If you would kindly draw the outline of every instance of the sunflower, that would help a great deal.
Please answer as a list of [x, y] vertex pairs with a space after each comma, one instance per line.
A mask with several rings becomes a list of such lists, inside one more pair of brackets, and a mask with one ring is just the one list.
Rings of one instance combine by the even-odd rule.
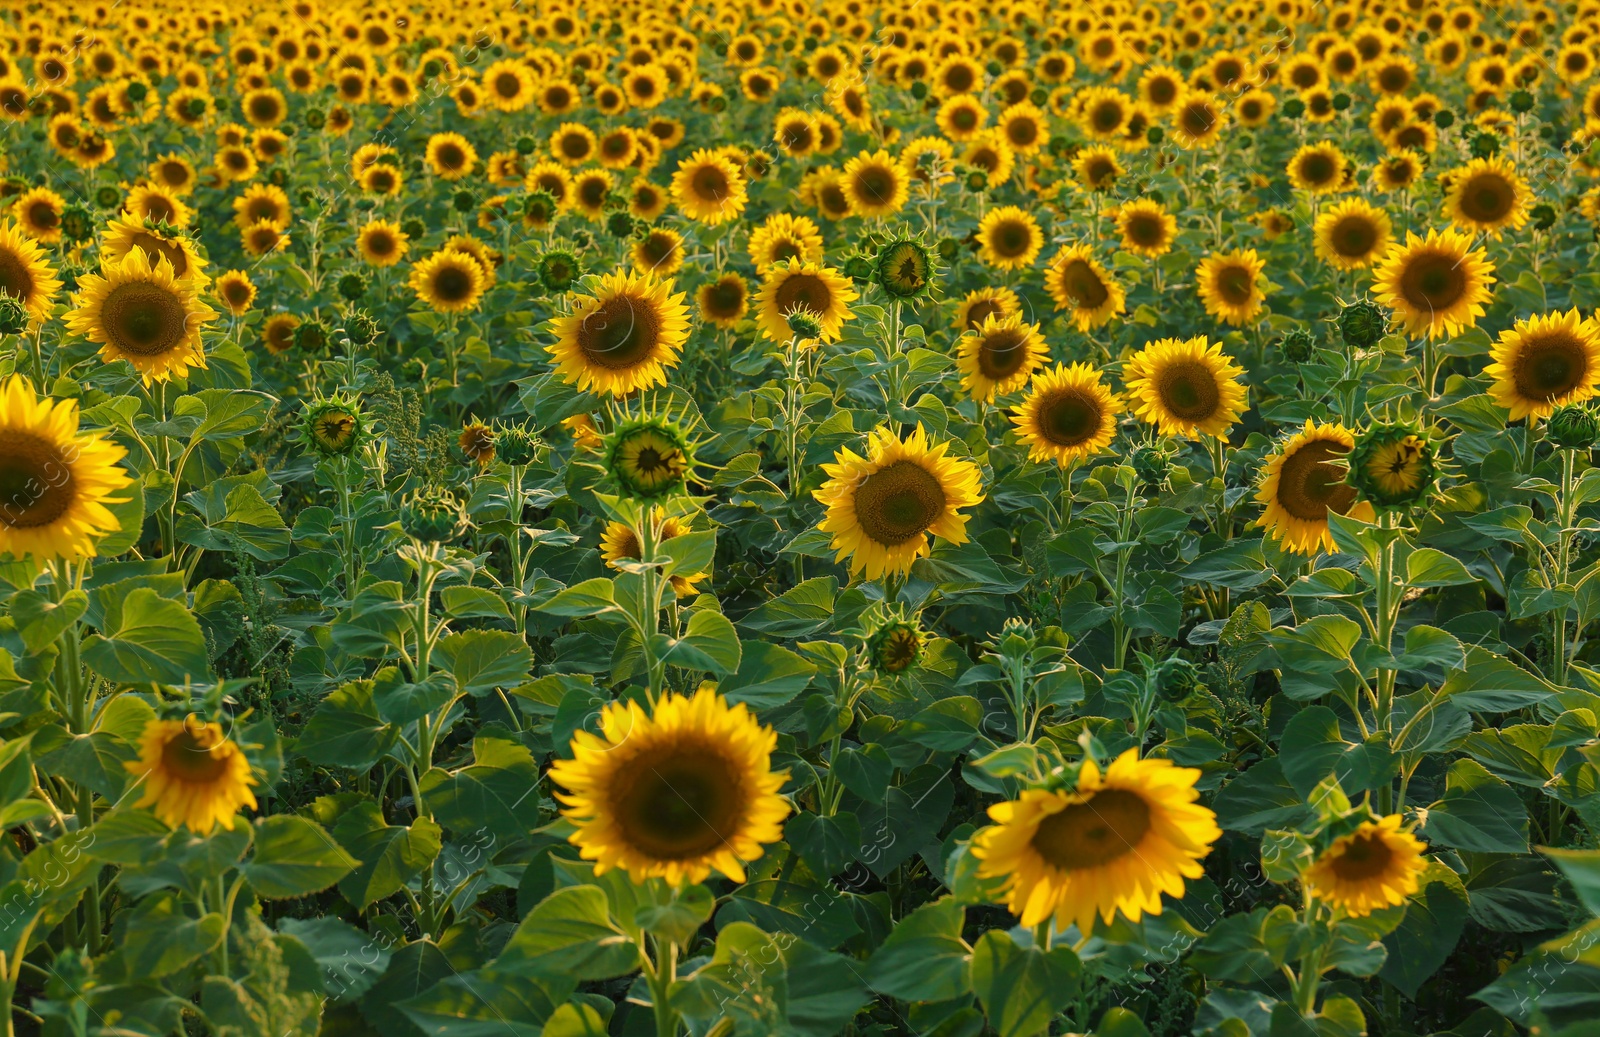
[[941, 132], [952, 141], [963, 142], [971, 139], [986, 126], [989, 115], [988, 111], [977, 98], [969, 94], [958, 94], [947, 99], [938, 109], [935, 120]]
[[1261, 274], [1265, 265], [1253, 248], [1208, 256], [1201, 263], [1196, 272], [1196, 282], [1201, 299], [1208, 313], [1229, 324], [1238, 326], [1251, 324], [1261, 312], [1265, 296], [1261, 283]]
[[580, 123], [564, 123], [555, 130], [550, 139], [549, 149], [554, 158], [564, 166], [573, 167], [579, 166], [596, 156], [598, 149], [598, 139], [592, 130]]
[[1115, 212], [1115, 224], [1122, 237], [1122, 247], [1135, 254], [1148, 258], [1158, 258], [1171, 250], [1177, 231], [1176, 218], [1158, 202], [1148, 199], [1139, 199], [1122, 205]]
[[1486, 232], [1497, 238], [1504, 229], [1518, 230], [1528, 221], [1527, 211], [1531, 192], [1512, 164], [1502, 157], [1472, 159], [1465, 167], [1452, 171], [1449, 188], [1445, 195], [1444, 214], [1456, 227], [1469, 232]]
[[275, 354], [283, 353], [294, 345], [294, 335], [301, 322], [300, 318], [294, 314], [280, 313], [268, 317], [262, 324], [262, 342], [269, 352]]
[[67, 204], [60, 195], [46, 187], [37, 187], [21, 193], [11, 204], [11, 214], [16, 221], [18, 228], [33, 239], [46, 243], [56, 243], [62, 240], [62, 217]]
[[153, 265], [145, 250], [135, 247], [123, 259], [102, 259], [100, 274], [82, 274], [73, 310], [66, 316], [67, 329], [91, 341], [103, 344], [99, 354], [108, 362], [125, 358], [138, 371], [145, 385], [185, 376], [190, 367], [207, 367], [200, 332], [219, 315], [198, 298], [199, 286], [193, 281], [176, 277], [165, 257]]
[[593, 391], [621, 397], [635, 390], [667, 383], [667, 369], [678, 364], [680, 351], [689, 336], [689, 313], [682, 294], [672, 295], [672, 281], [660, 281], [647, 274], [620, 272], [601, 277], [594, 296], [576, 297], [572, 314], [554, 318], [551, 326], [558, 340], [546, 347], [562, 379], [582, 391]]
[[962, 373], [962, 388], [972, 398], [988, 404], [997, 396], [1011, 393], [1026, 385], [1033, 372], [1049, 359], [1049, 351], [1038, 326], [1024, 321], [1020, 316], [1002, 317], [990, 316], [979, 329], [967, 333], [957, 342], [957, 367]]
[[1100, 326], [1125, 310], [1125, 291], [1093, 257], [1090, 247], [1085, 244], [1065, 247], [1054, 256], [1045, 272], [1045, 285], [1058, 309], [1070, 311], [1079, 330], [1087, 331]]
[[1418, 502], [1432, 489], [1438, 474], [1437, 456], [1433, 444], [1416, 426], [1405, 423], [1375, 425], [1359, 434], [1349, 457], [1347, 481], [1367, 500], [1387, 508], [1400, 508]]
[[[135, 220], [165, 224], [178, 229], [188, 228], [195, 213], [180, 198], [177, 193], [163, 188], [140, 184], [130, 189], [122, 207], [123, 212]], [[51, 212], [47, 209], [34, 213], [34, 218], [48, 224]], [[55, 216], [59, 224], [60, 212], [56, 211]], [[56, 234], [56, 241], [60, 236], [59, 229]]]
[[1226, 123], [1225, 111], [1208, 95], [1200, 92], [1190, 91], [1172, 108], [1171, 117], [1173, 139], [1185, 150], [1207, 149], [1216, 144]]
[[1185, 881], [1202, 878], [1201, 860], [1221, 834], [1213, 812], [1198, 803], [1198, 769], [1177, 767], [1168, 759], [1139, 759], [1137, 749], [1128, 749], [1102, 772], [1091, 758], [1082, 763], [1074, 789], [1025, 789], [1017, 799], [991, 806], [987, 812], [994, 825], [978, 832], [970, 846], [981, 878], [1004, 877], [1008, 908], [1028, 927], [1054, 918], [1057, 930], [1074, 923], [1084, 935], [1092, 931], [1097, 917], [1108, 924], [1118, 912], [1133, 922], [1162, 912], [1161, 894], [1182, 897]]
[[409, 247], [409, 238], [396, 222], [378, 219], [370, 222], [358, 232], [357, 245], [363, 261], [370, 266], [379, 267], [393, 266], [403, 258]]
[[1052, 459], [1063, 466], [1094, 455], [1110, 444], [1117, 431], [1117, 418], [1123, 403], [1102, 383], [1099, 373], [1087, 364], [1073, 363], [1042, 372], [1034, 376], [1024, 398], [1010, 419], [1015, 427], [1019, 441], [1028, 446], [1030, 461], [1041, 462]]
[[0, 554], [18, 558], [93, 558], [99, 538], [120, 529], [120, 523], [105, 505], [125, 502], [128, 498], [112, 496], [132, 483], [118, 463], [126, 454], [125, 449], [96, 432], [79, 432], [78, 402], [37, 396], [29, 380], [16, 375], [0, 384]]
[[196, 280], [202, 287], [208, 278], [203, 271], [204, 264], [194, 243], [190, 238], [158, 225], [153, 225], [123, 215], [113, 218], [106, 226], [102, 236], [101, 260], [119, 261], [136, 250], [144, 253], [152, 265], [163, 259], [167, 261], [175, 277], [186, 280]]
[[749, 303], [749, 288], [744, 278], [736, 273], [725, 273], [714, 281], [698, 287], [696, 297], [701, 319], [725, 331], [732, 328], [747, 314]]
[[477, 307], [485, 289], [483, 269], [478, 260], [464, 250], [446, 248], [435, 252], [412, 267], [408, 283], [420, 300], [438, 313], [457, 313]]
[[257, 289], [246, 272], [241, 270], [229, 270], [217, 278], [213, 285], [213, 292], [232, 316], [241, 316], [251, 308], [257, 295]]
[[509, 113], [520, 111], [534, 101], [535, 85], [533, 74], [522, 62], [508, 58], [494, 62], [484, 72], [481, 80], [485, 93], [485, 100], [498, 110]]
[[56, 293], [63, 285], [55, 276], [56, 272], [46, 259], [46, 254], [37, 242], [26, 236], [14, 222], [0, 226], [0, 291], [18, 300], [30, 314], [31, 323], [37, 324], [49, 317]]
[[1386, 250], [1391, 240], [1392, 222], [1385, 212], [1360, 198], [1351, 198], [1333, 205], [1316, 217], [1313, 230], [1315, 255], [1339, 270], [1351, 270], [1370, 266], [1380, 254]]
[[136, 808], [150, 807], [167, 826], [185, 825], [195, 834], [206, 835], [219, 825], [232, 830], [239, 809], [258, 806], [250, 788], [258, 783], [243, 752], [217, 722], [203, 722], [193, 714], [181, 721], [152, 719], [146, 723], [140, 742], [140, 758], [122, 764], [145, 787]]
[[447, 132], [433, 134], [428, 140], [425, 151], [425, 160], [434, 175], [446, 181], [458, 181], [471, 174], [477, 165], [479, 156], [472, 144], [459, 133]]
[[837, 562], [849, 557], [849, 570], [870, 580], [907, 573], [914, 561], [930, 552], [929, 533], [955, 544], [965, 543], [967, 518], [958, 509], [977, 505], [983, 499], [978, 466], [970, 461], [946, 456], [950, 443], [931, 445], [921, 424], [904, 440], [885, 427], [869, 434], [866, 457], [841, 447], [833, 463], [821, 466], [829, 479], [812, 495], [828, 509], [817, 529], [831, 534]]
[[711, 225], [716, 225], [738, 217], [743, 211], [748, 199], [744, 175], [734, 163], [724, 155], [707, 149], [699, 149], [678, 167], [671, 182], [671, 190], [681, 210], [691, 219]]
[[1084, 133], [1093, 140], [1108, 141], [1115, 139], [1120, 135], [1132, 109], [1130, 99], [1113, 87], [1095, 86], [1085, 89], [1077, 100], [1078, 120]]
[[807, 204], [815, 206], [821, 214], [829, 220], [838, 221], [851, 215], [850, 202], [844, 191], [842, 177], [837, 168], [827, 166], [807, 172], [802, 178], [799, 188], [800, 198]]
[[1072, 164], [1074, 173], [1084, 188], [1093, 191], [1110, 191], [1125, 171], [1115, 152], [1109, 148], [1097, 146], [1080, 149]]
[[978, 227], [979, 257], [987, 264], [1001, 270], [1018, 270], [1032, 265], [1039, 255], [1044, 239], [1038, 223], [1030, 213], [1016, 206], [1001, 206], [992, 210], [984, 216]]
[[868, 217], [886, 216], [901, 210], [908, 197], [908, 177], [903, 168], [882, 149], [873, 153], [862, 152], [847, 162], [843, 170], [841, 185], [852, 212], [857, 216]]
[[464, 426], [458, 437], [457, 443], [464, 456], [480, 468], [486, 468], [495, 458], [495, 432], [490, 426], [478, 421], [471, 421]]
[[606, 217], [615, 181], [613, 175], [605, 169], [589, 169], [578, 173], [573, 177], [571, 200], [572, 208], [593, 222], [602, 222]]
[[[627, 496], [645, 499], [657, 499], [682, 492], [696, 467], [695, 446], [684, 429], [676, 421], [651, 415], [624, 420], [598, 444], [603, 451], [606, 470]], [[586, 446], [593, 431], [591, 422], [588, 430], [572, 425], [578, 446]]]
[[1012, 289], [1005, 287], [991, 287], [973, 290], [958, 304], [954, 324], [955, 329], [959, 332], [978, 329], [991, 315], [1002, 318], [1021, 313], [1021, 301]]
[[634, 268], [641, 273], [649, 273], [659, 277], [669, 276], [677, 272], [683, 264], [684, 253], [682, 236], [669, 228], [662, 227], [650, 230], [634, 241], [630, 253]]
[[1348, 187], [1351, 174], [1349, 158], [1335, 145], [1326, 142], [1301, 146], [1290, 159], [1286, 170], [1291, 186], [1314, 195], [1322, 195], [1341, 191]]
[[1360, 917], [1388, 907], [1401, 905], [1419, 889], [1419, 877], [1428, 864], [1423, 855], [1427, 846], [1401, 827], [1401, 815], [1390, 815], [1377, 821], [1362, 822], [1356, 830], [1335, 840], [1303, 874], [1303, 883], [1312, 895], [1349, 916]]
[[859, 297], [849, 279], [837, 271], [819, 263], [793, 258], [769, 268], [755, 301], [758, 313], [757, 320], [764, 336], [774, 342], [785, 342], [793, 336], [788, 324], [788, 316], [797, 310], [806, 310], [816, 316], [821, 328], [820, 342], [832, 342], [838, 340], [843, 323], [854, 316], [848, 305]]
[[1490, 297], [1494, 266], [1483, 249], [1472, 249], [1472, 237], [1452, 228], [1429, 231], [1425, 239], [1409, 232], [1405, 244], [1394, 243], [1374, 271], [1373, 290], [1379, 301], [1393, 310], [1413, 336], [1425, 335], [1431, 339], [1454, 336], [1476, 323]]
[[1151, 343], [1132, 356], [1124, 366], [1123, 377], [1127, 396], [1137, 418], [1156, 425], [1161, 434], [1197, 439], [1204, 435], [1222, 437], [1246, 410], [1247, 390], [1238, 380], [1246, 372], [1221, 350], [1221, 343], [1211, 343], [1203, 336], [1187, 340], [1163, 339]]
[[1166, 115], [1180, 102], [1185, 89], [1184, 77], [1179, 70], [1165, 65], [1157, 65], [1149, 68], [1141, 74], [1137, 87], [1139, 98], [1157, 114]]
[[1414, 151], [1402, 149], [1390, 153], [1377, 163], [1373, 171], [1373, 182], [1382, 190], [1389, 192], [1408, 190], [1420, 177], [1422, 172], [1422, 160]]
[[691, 698], [670, 692], [659, 700], [650, 715], [635, 701], [609, 703], [600, 713], [599, 734], [578, 730], [571, 744], [572, 758], [553, 762], [550, 778], [568, 791], [555, 793], [576, 829], [569, 838], [584, 859], [594, 860], [596, 873], [622, 868], [636, 884], [659, 876], [672, 885], [701, 881], [716, 871], [739, 883], [745, 879], [744, 862], [760, 859], [764, 845], [778, 841], [791, 805], [778, 793], [789, 774], [770, 769], [777, 733], [760, 725], [744, 704], [731, 705], [704, 685]]
[[765, 274], [773, 267], [794, 258], [807, 262], [819, 262], [823, 259], [824, 245], [819, 227], [809, 217], [792, 215], [785, 213], [773, 213], [761, 226], [751, 233], [748, 246], [751, 259], [758, 274]]
[[1600, 382], [1600, 321], [1582, 318], [1575, 308], [1565, 313], [1556, 312], [1517, 321], [1512, 329], [1502, 331], [1484, 373], [1493, 379], [1489, 392], [1499, 406], [1508, 409], [1512, 421], [1527, 418], [1548, 418], [1558, 406], [1582, 402], [1596, 396]]
[[[613, 520], [607, 522], [600, 544], [602, 560], [612, 569], [622, 569], [620, 562], [641, 559], [641, 547], [633, 529], [626, 523]], [[689, 522], [676, 517], [668, 516], [660, 506], [653, 508], [652, 522], [656, 523], [658, 543], [673, 539], [691, 531]], [[695, 573], [687, 575], [675, 574], [669, 578], [677, 598], [691, 597], [699, 593], [695, 585], [707, 579], [707, 573]]]
[[1376, 516], [1370, 504], [1357, 500], [1357, 493], [1346, 481], [1347, 465], [1344, 460], [1354, 446], [1354, 433], [1340, 424], [1317, 424], [1308, 420], [1304, 428], [1267, 459], [1256, 499], [1266, 510], [1254, 525], [1264, 529], [1288, 551], [1309, 555], [1335, 549], [1327, 515], [1331, 513], [1371, 522]]
[[150, 163], [146, 176], [152, 183], [181, 194], [189, 194], [194, 190], [198, 182], [196, 171], [188, 159], [176, 154], [168, 154]]
[[268, 220], [259, 220], [241, 230], [241, 244], [244, 251], [254, 257], [260, 257], [271, 253], [285, 250], [289, 243], [289, 235], [279, 226]]

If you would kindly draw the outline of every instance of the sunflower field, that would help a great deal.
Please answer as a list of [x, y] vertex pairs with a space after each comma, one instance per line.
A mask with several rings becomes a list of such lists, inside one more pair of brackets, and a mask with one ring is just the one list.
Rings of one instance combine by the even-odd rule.
[[1600, 1034], [1600, 640], [1600, 103], [1600, 0], [0, 0], [0, 978], [8, 1037], [1595, 1037]]

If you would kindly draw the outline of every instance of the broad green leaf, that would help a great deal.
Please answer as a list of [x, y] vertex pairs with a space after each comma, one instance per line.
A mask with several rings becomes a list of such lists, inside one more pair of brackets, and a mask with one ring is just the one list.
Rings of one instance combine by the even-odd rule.
[[764, 641], [741, 641], [741, 650], [736, 672], [719, 682], [719, 690], [730, 703], [744, 703], [757, 712], [787, 704], [808, 685], [817, 667], [789, 649]]
[[952, 1000], [969, 991], [968, 966], [973, 951], [961, 937], [965, 919], [965, 908], [947, 897], [918, 909], [898, 922], [867, 963], [866, 974], [873, 989], [882, 994], [911, 1002]]
[[375, 902], [393, 894], [419, 875], [440, 853], [442, 832], [439, 825], [427, 817], [418, 817], [410, 826], [388, 825], [377, 804], [369, 800], [358, 803], [341, 814], [332, 832], [338, 843], [360, 864], [339, 882], [340, 892], [362, 911]]
[[358, 864], [322, 827], [307, 819], [291, 815], [275, 815], [256, 822], [254, 836], [255, 852], [243, 866], [243, 872], [258, 895], [269, 899], [299, 897], [328, 888], [350, 872]]
[[1528, 820], [1525, 805], [1514, 789], [1473, 760], [1461, 759], [1452, 764], [1447, 773], [1444, 796], [1427, 808], [1421, 835], [1431, 843], [1484, 853], [1527, 853]]
[[488, 694], [498, 687], [508, 688], [524, 682], [528, 677], [533, 661], [532, 651], [520, 635], [508, 631], [486, 630], [472, 630], [449, 635], [439, 641], [433, 657], [439, 666], [454, 675], [460, 693], [474, 695]]
[[1081, 970], [1081, 964], [1068, 946], [1057, 946], [1047, 953], [1035, 947], [1020, 948], [1003, 930], [989, 930], [979, 939], [973, 950], [970, 970], [972, 988], [984, 1010], [990, 1026], [999, 1037], [1034, 1037], [1045, 1032], [1056, 1014], [1075, 999]]
[[149, 588], [137, 588], [109, 608], [103, 633], [88, 636], [82, 646], [83, 661], [112, 683], [182, 685], [210, 680], [210, 664], [204, 638], [196, 619], [182, 604], [163, 597]]
[[633, 972], [639, 965], [639, 948], [612, 921], [606, 893], [597, 886], [581, 885], [557, 890], [535, 907], [517, 927], [493, 965], [504, 974], [516, 976], [567, 976], [587, 980], [607, 979]]

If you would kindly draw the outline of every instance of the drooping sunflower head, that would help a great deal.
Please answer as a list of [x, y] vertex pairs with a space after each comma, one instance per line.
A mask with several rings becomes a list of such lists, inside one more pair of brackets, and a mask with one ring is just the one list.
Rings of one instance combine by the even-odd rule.
[[990, 316], [981, 327], [962, 336], [957, 345], [957, 367], [962, 373], [962, 388], [972, 398], [986, 403], [1022, 388], [1037, 369], [1049, 359], [1049, 349], [1038, 326], [1024, 321], [1020, 316], [1002, 317]]
[[1418, 890], [1420, 874], [1427, 868], [1426, 845], [1401, 827], [1401, 815], [1391, 815], [1379, 819], [1363, 821], [1352, 831], [1335, 839], [1318, 856], [1302, 877], [1306, 888], [1313, 896], [1348, 916], [1361, 917], [1387, 907], [1402, 905]]
[[198, 280], [204, 288], [204, 264], [193, 241], [167, 225], [134, 219], [130, 216], [117, 216], [108, 223], [103, 233], [100, 252], [102, 261], [119, 261], [135, 250], [144, 253], [152, 267], [165, 258], [175, 278]]
[[789, 314], [803, 309], [815, 315], [822, 333], [808, 344], [837, 341], [844, 323], [854, 316], [848, 305], [859, 297], [848, 278], [838, 271], [818, 263], [791, 259], [768, 270], [756, 299], [757, 319], [765, 337], [774, 342], [785, 342], [793, 336], [788, 324]]
[[219, 315], [199, 299], [195, 280], [178, 278], [165, 258], [154, 264], [142, 248], [134, 248], [119, 260], [103, 259], [100, 273], [81, 275], [74, 308], [65, 319], [68, 329], [101, 345], [100, 355], [107, 361], [126, 360], [137, 370], [145, 385], [185, 376], [190, 367], [207, 367], [200, 336], [204, 326]]
[[1024, 399], [1011, 417], [1019, 441], [1028, 446], [1030, 460], [1037, 462], [1052, 460], [1063, 466], [1075, 464], [1104, 450], [1114, 439], [1123, 402], [1102, 382], [1099, 372], [1087, 364], [1073, 363], [1042, 372], [1034, 376]]
[[1371, 522], [1376, 517], [1369, 503], [1358, 501], [1356, 491], [1346, 480], [1348, 469], [1346, 459], [1354, 445], [1354, 434], [1340, 424], [1319, 424], [1309, 422], [1267, 460], [1256, 498], [1266, 509], [1256, 525], [1263, 528], [1287, 550], [1307, 555], [1335, 549], [1327, 516], [1332, 513]]
[[1404, 244], [1393, 243], [1375, 270], [1373, 290], [1379, 301], [1391, 308], [1413, 336], [1425, 335], [1432, 339], [1458, 335], [1462, 330], [1475, 325], [1489, 299], [1495, 267], [1483, 249], [1473, 249], [1471, 237], [1452, 228], [1429, 231], [1425, 239], [1409, 232]]
[[583, 389], [622, 397], [635, 390], [665, 384], [668, 369], [676, 365], [689, 332], [689, 312], [682, 293], [672, 294], [673, 282], [630, 271], [601, 276], [594, 295], [577, 298], [572, 313], [554, 318], [550, 325], [557, 338], [547, 348], [562, 379]]
[[1484, 372], [1493, 379], [1489, 392], [1496, 403], [1510, 411], [1510, 420], [1549, 417], [1558, 406], [1590, 400], [1600, 389], [1600, 323], [1591, 318], [1582, 318], [1576, 309], [1564, 313], [1556, 312], [1517, 321], [1513, 328], [1503, 331], [1491, 353], [1492, 362]]
[[1148, 258], [1158, 258], [1171, 250], [1177, 231], [1176, 218], [1158, 202], [1148, 199], [1139, 199], [1122, 205], [1116, 212], [1116, 226], [1122, 237], [1122, 248]]
[[359, 446], [365, 434], [365, 420], [357, 400], [340, 394], [314, 399], [307, 409], [301, 427], [301, 439], [322, 457], [340, 457], [352, 455]]
[[744, 210], [748, 197], [745, 177], [739, 167], [725, 155], [708, 149], [700, 149], [678, 167], [671, 182], [671, 190], [681, 210], [691, 219], [711, 225], [716, 225], [738, 217]]
[[192, 714], [183, 720], [149, 720], [140, 739], [140, 757], [123, 765], [143, 789], [135, 807], [149, 808], [170, 827], [184, 826], [199, 835], [206, 835], [218, 826], [232, 830], [239, 809], [257, 807], [251, 788], [259, 783], [243, 751], [217, 722], [204, 722]]
[[886, 427], [869, 434], [865, 457], [847, 448], [840, 448], [834, 463], [821, 466], [829, 479], [813, 494], [828, 510], [818, 529], [831, 534], [837, 561], [850, 557], [850, 570], [871, 579], [908, 572], [912, 563], [930, 551], [929, 534], [957, 544], [965, 543], [967, 518], [959, 509], [976, 505], [983, 499], [978, 466], [968, 460], [947, 456], [950, 443], [931, 444], [921, 425], [904, 440]]
[[764, 845], [778, 841], [791, 806], [778, 794], [788, 774], [770, 769], [777, 734], [759, 723], [743, 704], [730, 705], [714, 691], [704, 686], [691, 697], [668, 693], [649, 714], [636, 701], [614, 702], [601, 711], [598, 734], [580, 730], [573, 738], [571, 759], [557, 760], [550, 768], [551, 779], [567, 791], [556, 794], [577, 830], [569, 837], [585, 859], [596, 861], [596, 873], [619, 867], [636, 883], [660, 876], [672, 885], [702, 881], [714, 871], [743, 882], [745, 862], [760, 859]]
[[1080, 331], [1087, 331], [1100, 326], [1125, 310], [1125, 291], [1093, 256], [1090, 246], [1082, 244], [1065, 247], [1053, 257], [1046, 271], [1045, 284], [1058, 309], [1069, 311]]
[[885, 242], [878, 250], [873, 265], [873, 279], [890, 297], [908, 301], [927, 297], [935, 291], [938, 273], [933, 253], [923, 241], [913, 237], [898, 237]]
[[478, 306], [484, 291], [485, 279], [482, 266], [476, 258], [464, 251], [446, 248], [435, 252], [413, 266], [408, 283], [419, 299], [438, 313], [453, 313], [467, 311]]
[[464, 456], [480, 468], [485, 468], [495, 459], [496, 449], [496, 438], [494, 430], [482, 421], [469, 421], [464, 426], [458, 437], [457, 443]]
[[977, 230], [980, 257], [986, 264], [1001, 270], [1016, 270], [1031, 266], [1038, 256], [1045, 240], [1037, 222], [1031, 214], [1016, 206], [1000, 206], [985, 215]]
[[1333, 205], [1318, 215], [1314, 225], [1314, 249], [1317, 256], [1337, 269], [1352, 270], [1370, 266], [1387, 248], [1391, 239], [1392, 222], [1385, 212], [1360, 198], [1351, 198]]
[[1435, 449], [1431, 441], [1416, 427], [1408, 424], [1377, 425], [1358, 434], [1348, 458], [1348, 481], [1363, 499], [1378, 507], [1399, 508], [1418, 503], [1433, 489], [1438, 473]]
[[640, 499], [652, 500], [683, 493], [693, 475], [696, 464], [696, 445], [683, 423], [669, 417], [647, 413], [636, 417], [627, 417], [618, 421], [612, 431], [602, 439], [601, 448], [607, 473], [625, 495]]
[[1527, 221], [1531, 192], [1510, 161], [1498, 156], [1475, 159], [1453, 173], [1445, 199], [1444, 215], [1456, 226], [1467, 232], [1486, 232], [1498, 238], [1504, 229], [1520, 229]]
[[1231, 357], [1221, 352], [1221, 343], [1212, 343], [1202, 336], [1188, 340], [1162, 339], [1148, 345], [1128, 359], [1123, 374], [1128, 400], [1137, 418], [1156, 425], [1161, 434], [1196, 439], [1206, 436], [1224, 436], [1243, 414], [1247, 404], [1247, 389], [1239, 380], [1245, 373]]
[[1052, 919], [1059, 930], [1074, 923], [1084, 935], [1092, 932], [1097, 918], [1108, 923], [1119, 913], [1131, 921], [1162, 913], [1161, 895], [1183, 896], [1184, 880], [1200, 879], [1204, 872], [1199, 862], [1222, 835], [1213, 812], [1198, 803], [1198, 770], [1178, 767], [1166, 759], [1139, 760], [1136, 749], [1129, 749], [1102, 771], [1092, 759], [1081, 763], [1074, 787], [1026, 789], [1018, 798], [988, 808], [993, 825], [978, 832], [970, 846], [981, 878], [1003, 878], [1007, 907], [1028, 927]]

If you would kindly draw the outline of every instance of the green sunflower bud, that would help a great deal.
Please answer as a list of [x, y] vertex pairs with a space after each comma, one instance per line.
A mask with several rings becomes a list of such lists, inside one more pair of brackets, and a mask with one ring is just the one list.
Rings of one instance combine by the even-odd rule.
[[888, 243], [879, 251], [873, 277], [887, 294], [894, 298], [908, 300], [927, 296], [933, 289], [935, 272], [931, 255], [921, 243], [912, 239], [899, 239]]
[[1308, 328], [1296, 327], [1285, 333], [1281, 341], [1281, 347], [1284, 358], [1292, 363], [1299, 364], [1309, 361], [1314, 354], [1317, 344], [1316, 337]]
[[817, 314], [804, 308], [791, 311], [785, 319], [790, 332], [798, 339], [805, 340], [813, 340], [821, 337], [823, 330], [821, 321]]
[[684, 429], [677, 423], [665, 417], [647, 416], [622, 421], [602, 442], [606, 471], [624, 493], [636, 498], [654, 500], [683, 492], [695, 463], [695, 446]]
[[358, 310], [352, 313], [345, 322], [345, 334], [355, 345], [368, 345], [377, 339], [382, 331], [381, 325], [367, 312]]
[[545, 445], [539, 437], [522, 426], [509, 426], [497, 430], [494, 437], [494, 453], [504, 462], [513, 466], [524, 466], [535, 462], [543, 451]]
[[1591, 451], [1600, 439], [1600, 418], [1586, 405], [1568, 404], [1555, 409], [1549, 418], [1545, 430], [1545, 438], [1559, 449], [1583, 451]]
[[1364, 300], [1346, 306], [1341, 313], [1337, 322], [1341, 337], [1346, 345], [1354, 349], [1370, 349], [1388, 333], [1389, 320], [1387, 315], [1373, 303]]
[[329, 330], [325, 324], [318, 320], [306, 320], [295, 328], [293, 338], [295, 346], [303, 352], [312, 353], [320, 352], [327, 347], [329, 340]]
[[915, 622], [904, 618], [895, 617], [885, 621], [871, 631], [866, 640], [867, 653], [873, 667], [881, 674], [892, 675], [901, 673], [915, 666], [921, 656], [923, 645], [923, 635]]
[[20, 298], [8, 292], [0, 292], [0, 334], [9, 335], [19, 334], [27, 328], [29, 322], [30, 314]]
[[367, 286], [366, 279], [359, 273], [351, 272], [341, 276], [337, 283], [337, 289], [341, 297], [352, 302], [359, 300], [366, 294]]
[[461, 503], [447, 490], [429, 488], [415, 492], [402, 503], [400, 511], [400, 523], [403, 530], [416, 540], [431, 543], [443, 543], [454, 539], [466, 531], [469, 522]]
[[577, 256], [571, 252], [557, 249], [547, 252], [540, 258], [536, 266], [537, 279], [546, 290], [557, 293], [567, 291], [581, 276], [582, 270]]
[[317, 453], [325, 457], [349, 456], [357, 449], [365, 430], [364, 419], [359, 407], [354, 401], [342, 396], [315, 400], [308, 409], [302, 424], [302, 439]]

